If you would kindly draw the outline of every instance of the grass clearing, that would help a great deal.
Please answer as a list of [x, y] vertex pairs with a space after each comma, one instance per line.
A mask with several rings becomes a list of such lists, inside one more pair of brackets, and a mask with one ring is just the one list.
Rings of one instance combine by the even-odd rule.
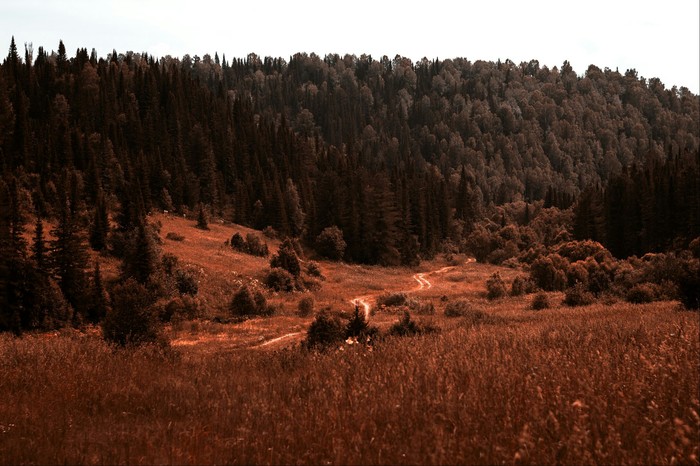
[[[10, 402], [0, 404], [0, 458], [2, 463], [75, 463], [200, 464], [205, 463], [306, 464], [513, 463], [697, 463], [700, 426], [698, 393], [700, 338], [697, 314], [673, 311], [671, 303], [632, 305], [622, 303], [614, 306], [597, 305], [573, 309], [558, 308], [537, 312], [518, 310], [494, 313], [502, 317], [493, 323], [457, 325], [437, 335], [388, 340], [371, 349], [345, 345], [343, 350], [318, 355], [294, 349], [279, 351], [243, 350], [211, 345], [206, 352], [178, 344], [166, 352], [147, 348], [131, 351], [110, 349], [97, 336], [64, 332], [56, 336], [29, 335], [22, 338], [0, 337], [0, 359], [4, 376], [0, 381], [0, 397]], [[204, 335], [213, 330], [202, 322], [196, 332]]]

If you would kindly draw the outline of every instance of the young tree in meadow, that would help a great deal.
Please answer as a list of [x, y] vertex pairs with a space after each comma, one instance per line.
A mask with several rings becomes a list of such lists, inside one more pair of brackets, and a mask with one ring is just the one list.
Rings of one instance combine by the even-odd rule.
[[347, 244], [343, 237], [343, 233], [341, 229], [334, 225], [324, 229], [316, 238], [316, 249], [319, 254], [331, 260], [342, 260]]
[[153, 294], [143, 285], [130, 278], [122, 283], [115, 286], [111, 291], [111, 309], [107, 312], [102, 324], [104, 339], [119, 346], [135, 346], [147, 343], [153, 343], [158, 339], [159, 331], [156, 315], [153, 311], [152, 306], [155, 300]]
[[300, 261], [291, 239], [287, 238], [282, 243], [277, 253], [270, 259], [270, 266], [273, 268], [280, 268], [286, 270], [294, 277], [299, 277], [301, 270]]

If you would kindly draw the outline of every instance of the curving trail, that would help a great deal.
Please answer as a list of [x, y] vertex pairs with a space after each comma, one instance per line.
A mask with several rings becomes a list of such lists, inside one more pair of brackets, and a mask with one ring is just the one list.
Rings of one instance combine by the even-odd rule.
[[[432, 283], [426, 278], [426, 275], [432, 275], [446, 272], [456, 267], [457, 266], [447, 266], [433, 271], [414, 274], [413, 279], [419, 284], [410, 292], [413, 292], [430, 289], [432, 287]], [[365, 295], [349, 300], [353, 307], [361, 306], [367, 321], [370, 317], [371, 305], [370, 300], [373, 296]], [[262, 348], [280, 341], [303, 334], [305, 332], [293, 332], [266, 341], [252, 347], [253, 348]], [[475, 258], [469, 258], [464, 262], [467, 264], [475, 262]]]
[[412, 291], [419, 291], [424, 289], [428, 289], [432, 287], [432, 285], [425, 277], [425, 273], [419, 273], [413, 275], [414, 280], [418, 281], [418, 286]]
[[292, 332], [294, 333], [289, 333], [266, 341], [257, 345], [256, 345], [251, 348], [259, 348], [267, 346], [288, 338], [302, 334], [304, 332]]
[[349, 300], [353, 307], [362, 306], [366, 320], [369, 320], [370, 315], [371, 305], [367, 300], [369, 296], [363, 296]]

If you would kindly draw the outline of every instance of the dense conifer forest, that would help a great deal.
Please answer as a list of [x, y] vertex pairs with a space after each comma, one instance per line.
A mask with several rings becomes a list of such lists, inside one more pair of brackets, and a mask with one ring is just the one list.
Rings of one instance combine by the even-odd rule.
[[[0, 260], [1, 307], [16, 310], [0, 316], [0, 328], [15, 329], [50, 325], [46, 320], [63, 318], [72, 308], [84, 320], [99, 322], [106, 311], [99, 266], [88, 261], [85, 249], [106, 250], [124, 259], [124, 275], [143, 285], [155, 271], [147, 213], [157, 209], [197, 217], [213, 216], [258, 229], [270, 227], [281, 237], [298, 238], [312, 248], [333, 234], [344, 244], [339, 258], [354, 262], [388, 265], [412, 265], [441, 251], [471, 252], [480, 260], [501, 263], [537, 244], [552, 245], [557, 234], [600, 242], [618, 258], [685, 248], [700, 232], [700, 99], [685, 87], [668, 89], [659, 80], [640, 77], [635, 70], [573, 70], [568, 62], [550, 69], [534, 60], [526, 63], [471, 61], [464, 58], [412, 61], [405, 58], [300, 54], [288, 58], [193, 56], [156, 58], [147, 54], [113, 52], [104, 58], [80, 48], [71, 58], [61, 42], [56, 53], [27, 45], [20, 51], [13, 39], [0, 69]], [[29, 219], [36, 224], [31, 245], [24, 234]], [[44, 220], [55, 226], [50, 243], [44, 236]]]

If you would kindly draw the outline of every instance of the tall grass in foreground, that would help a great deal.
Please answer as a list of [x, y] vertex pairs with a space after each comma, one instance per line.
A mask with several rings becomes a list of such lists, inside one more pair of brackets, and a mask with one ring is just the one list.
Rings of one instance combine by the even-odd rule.
[[96, 338], [61, 336], [53, 339], [0, 337], [0, 463], [286, 463], [598, 463], [698, 463], [700, 352], [698, 315], [671, 311], [660, 304], [640, 306], [593, 307], [539, 312], [486, 325], [465, 324], [438, 335], [388, 340], [371, 351], [355, 346], [320, 355], [293, 350], [271, 353], [257, 351], [205, 354], [112, 350]]

